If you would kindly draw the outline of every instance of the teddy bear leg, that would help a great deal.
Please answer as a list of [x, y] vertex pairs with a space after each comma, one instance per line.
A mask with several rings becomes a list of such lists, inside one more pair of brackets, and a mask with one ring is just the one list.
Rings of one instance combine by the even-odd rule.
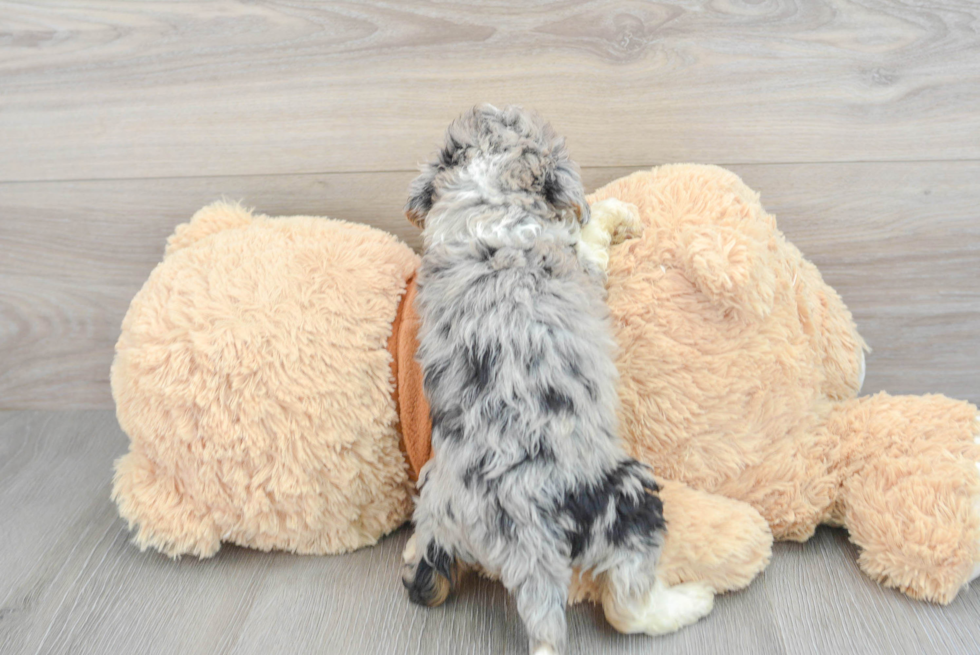
[[211, 514], [198, 508], [196, 503], [184, 493], [177, 479], [163, 471], [139, 450], [133, 450], [116, 461], [112, 497], [119, 507], [120, 514], [128, 523], [130, 529], [139, 526], [133, 541], [143, 550], [150, 546], [170, 557], [192, 554], [201, 557], [212, 557], [220, 548], [220, 532]]
[[896, 397], [882, 394], [845, 403], [832, 418], [831, 428], [840, 434], [843, 445], [841, 495], [830, 522], [845, 524], [852, 541], [862, 548], [858, 563], [868, 575], [889, 587], [896, 588], [914, 598], [945, 604], [951, 602], [961, 588], [980, 573], [980, 468], [980, 425], [974, 405], [940, 396]]

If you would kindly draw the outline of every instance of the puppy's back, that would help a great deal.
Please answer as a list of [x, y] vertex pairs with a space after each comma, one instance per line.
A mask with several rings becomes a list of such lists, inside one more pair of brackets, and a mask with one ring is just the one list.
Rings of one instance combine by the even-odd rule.
[[584, 273], [572, 248], [541, 238], [527, 246], [494, 248], [484, 243], [435, 244], [426, 252], [420, 272], [417, 302], [421, 320], [419, 359], [424, 372], [425, 391], [432, 410], [434, 451], [437, 458], [446, 455], [445, 475], [452, 475], [471, 488], [476, 480], [492, 480], [516, 471], [520, 465], [548, 467], [548, 476], [572, 484], [583, 477], [593, 479], [620, 454], [616, 434], [616, 374], [606, 309], [600, 291]]

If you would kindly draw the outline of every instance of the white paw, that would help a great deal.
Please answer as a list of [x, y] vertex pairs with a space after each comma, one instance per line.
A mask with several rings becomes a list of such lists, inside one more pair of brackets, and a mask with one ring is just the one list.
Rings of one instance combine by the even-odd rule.
[[637, 206], [611, 198], [593, 204], [590, 209], [591, 217], [588, 223], [582, 228], [577, 246], [579, 256], [588, 261], [599, 270], [606, 271], [608, 264], [610, 246], [642, 234], [643, 227]]
[[610, 235], [610, 244], [615, 245], [628, 239], [640, 236], [644, 232], [638, 208], [633, 204], [624, 202], [614, 198], [610, 198], [595, 203], [590, 207], [591, 217], [590, 222], [594, 222], [596, 226]]
[[[975, 433], [974, 442], [980, 446], [980, 414], [978, 414], [976, 418], [975, 427]], [[972, 581], [980, 577], [980, 561], [975, 566], [968, 581]], [[974, 499], [974, 512], [980, 516], [980, 497]], [[976, 462], [977, 471], [980, 476], [980, 462]], [[978, 548], [980, 548], [980, 544], [978, 544]]]
[[403, 550], [402, 556], [404, 564], [412, 564], [415, 560], [417, 547], [416, 546], [416, 535], [413, 533], [407, 542]]
[[653, 588], [645, 598], [620, 603], [611, 597], [604, 599], [604, 609], [608, 620], [619, 631], [625, 633], [645, 633], [652, 636], [667, 634], [694, 623], [709, 613], [713, 609], [714, 592], [711, 587], [703, 583], [687, 583], [668, 587], [658, 580]]
[[551, 646], [547, 644], [541, 644], [531, 650], [531, 655], [557, 655], [558, 651]]

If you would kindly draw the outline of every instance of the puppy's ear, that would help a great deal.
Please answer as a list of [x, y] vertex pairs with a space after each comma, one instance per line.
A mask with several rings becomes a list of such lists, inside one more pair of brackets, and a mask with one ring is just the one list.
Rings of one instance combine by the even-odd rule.
[[578, 170], [574, 163], [568, 159], [564, 159], [554, 168], [546, 173], [544, 180], [543, 192], [546, 201], [561, 213], [568, 210], [572, 210], [581, 225], [588, 223], [590, 212]]
[[406, 216], [411, 223], [420, 229], [424, 229], [426, 216], [431, 209], [434, 201], [435, 188], [434, 183], [438, 169], [430, 165], [426, 165], [421, 173], [412, 183], [410, 187], [410, 196], [405, 209]]

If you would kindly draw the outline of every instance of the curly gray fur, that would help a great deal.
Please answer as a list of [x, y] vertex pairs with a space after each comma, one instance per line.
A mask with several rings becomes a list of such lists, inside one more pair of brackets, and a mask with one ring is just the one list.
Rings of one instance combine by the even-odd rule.
[[648, 592], [663, 539], [664, 521], [656, 484], [648, 468], [625, 455], [617, 433], [617, 372], [601, 273], [577, 253], [579, 227], [589, 216], [579, 175], [561, 140], [541, 118], [513, 106], [499, 110], [486, 104], [463, 115], [447, 131], [445, 148], [413, 184], [407, 214], [423, 231], [425, 245], [416, 306], [421, 320], [418, 354], [431, 411], [433, 459], [422, 469], [420, 494], [414, 515], [417, 548], [403, 578], [413, 601], [433, 605], [444, 599], [457, 561], [475, 564], [496, 575], [515, 596], [532, 648], [544, 645], [562, 652], [566, 638], [565, 606], [573, 567], [592, 570], [616, 594], [630, 599]]

